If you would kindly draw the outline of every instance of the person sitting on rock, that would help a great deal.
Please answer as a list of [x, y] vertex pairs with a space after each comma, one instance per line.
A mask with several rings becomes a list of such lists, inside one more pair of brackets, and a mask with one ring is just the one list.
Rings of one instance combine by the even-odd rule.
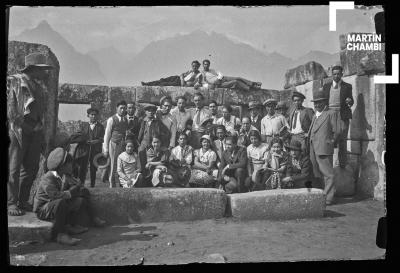
[[285, 147], [290, 151], [290, 154], [287, 161], [287, 165], [285, 177], [281, 181], [287, 185], [287, 187], [300, 188], [311, 187], [311, 179], [312, 167], [310, 159], [308, 155], [303, 152], [302, 145], [300, 141], [296, 140], [292, 140], [289, 146]]
[[202, 75], [200, 71], [199, 72], [200, 64], [196, 59], [195, 61], [193, 61], [191, 65], [192, 69], [179, 75], [171, 76], [166, 78], [162, 78], [159, 80], [147, 82], [141, 82], [142, 86], [181, 86], [196, 87], [196, 88], [200, 86], [200, 84], [196, 84], [201, 80]]
[[142, 183], [143, 178], [141, 173], [139, 171], [139, 161], [138, 156], [136, 152], [134, 152], [135, 146], [134, 139], [128, 139], [124, 142], [126, 143], [125, 151], [121, 153], [118, 157], [117, 164], [117, 171], [119, 178], [120, 183], [123, 188], [139, 187], [143, 186]]
[[275, 136], [270, 143], [270, 150], [266, 153], [265, 158], [265, 162], [261, 169], [262, 178], [255, 183], [253, 189], [255, 191], [259, 190], [272, 189], [278, 189], [286, 187], [282, 182], [282, 178], [286, 170], [287, 158], [287, 154], [282, 151], [283, 143], [281, 139]]
[[261, 82], [255, 82], [239, 77], [235, 77], [225, 76], [220, 72], [210, 68], [210, 60], [203, 60], [203, 69], [202, 74], [201, 83], [203, 87], [212, 88], [218, 87], [222, 88], [226, 88], [237, 89], [245, 91], [249, 91], [252, 89], [261, 89]]
[[70, 237], [68, 234], [77, 234], [88, 231], [87, 228], [76, 224], [79, 214], [85, 210], [94, 226], [100, 227], [104, 226], [105, 221], [95, 216], [91, 207], [88, 190], [82, 186], [79, 180], [72, 178], [72, 165], [73, 157], [64, 149], [59, 147], [51, 151], [47, 159], [47, 164], [48, 172], [41, 177], [34, 199], [34, 205], [33, 209], [38, 219], [46, 221], [53, 221], [53, 226], [51, 232], [51, 239], [56, 241], [61, 244], [74, 245], [81, 240]]
[[172, 149], [171, 154], [169, 159], [170, 165], [170, 170], [173, 176], [174, 183], [184, 187], [188, 184], [190, 177], [191, 171], [191, 167], [193, 163], [193, 148], [187, 144], [188, 140], [188, 136], [182, 132], [178, 138], [178, 146]]
[[156, 135], [152, 137], [152, 146], [148, 148], [146, 152], [147, 158], [147, 162], [145, 167], [146, 169], [146, 177], [151, 180], [152, 186], [156, 187], [160, 187], [169, 186], [173, 183], [171, 174], [168, 171], [168, 165], [170, 154], [169, 150], [161, 146], [161, 140], [159, 136]]
[[233, 108], [229, 105], [224, 105], [222, 110], [223, 116], [217, 120], [217, 124], [225, 126], [226, 131], [231, 135], [236, 134], [237, 134], [241, 126], [241, 122], [239, 118], [233, 115], [232, 114]]
[[221, 163], [219, 167], [219, 182], [227, 193], [243, 192], [244, 185], [244, 181], [246, 176], [247, 156], [246, 148], [237, 145], [237, 135], [227, 136], [225, 140], [226, 150], [222, 153]]
[[247, 170], [250, 177], [247, 178], [245, 182], [245, 187], [250, 190], [253, 189], [254, 185], [258, 185], [262, 183], [261, 182], [263, 171], [263, 167], [265, 163], [266, 155], [268, 151], [268, 144], [261, 142], [261, 136], [259, 130], [253, 130], [249, 132], [249, 137], [251, 144], [247, 148], [247, 153], [248, 161]]
[[189, 182], [190, 187], [211, 188], [215, 186], [215, 182], [218, 174], [218, 170], [216, 166], [217, 155], [211, 148], [211, 139], [209, 135], [203, 135], [200, 140], [201, 144], [201, 148], [194, 151], [194, 155], [195, 157]]

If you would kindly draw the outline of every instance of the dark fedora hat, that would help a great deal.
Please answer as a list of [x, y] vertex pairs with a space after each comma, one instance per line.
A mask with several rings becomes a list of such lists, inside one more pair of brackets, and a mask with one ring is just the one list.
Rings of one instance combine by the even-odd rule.
[[290, 144], [286, 146], [285, 147], [290, 150], [294, 150], [301, 151], [302, 149], [302, 145], [300, 141], [296, 140], [292, 139], [294, 140], [291, 140]]
[[94, 156], [93, 161], [94, 166], [95, 166], [100, 169], [103, 169], [109, 166], [110, 164], [110, 157], [107, 157], [107, 158], [101, 153], [99, 153]]
[[45, 70], [49, 70], [54, 68], [54, 67], [48, 64], [47, 65], [46, 56], [40, 53], [36, 52], [34, 53], [32, 53], [25, 56], [25, 67], [21, 70], [19, 71], [24, 72], [25, 72], [33, 67], [38, 68]]
[[90, 107], [92, 108], [87, 109], [87, 114], [89, 114], [93, 112], [96, 112], [96, 114], [99, 114], [99, 110], [95, 108]]
[[297, 91], [293, 91], [292, 96], [292, 101], [295, 96], [296, 96], [304, 100], [305, 99], [306, 99], [305, 95]]
[[270, 98], [271, 99], [267, 99], [263, 104], [265, 106], [272, 104], [277, 105], [278, 101], [276, 99]]
[[312, 99], [311, 102], [316, 102], [326, 100], [328, 100], [328, 98], [323, 91], [319, 91], [315, 93], [313, 97], [313, 101]]

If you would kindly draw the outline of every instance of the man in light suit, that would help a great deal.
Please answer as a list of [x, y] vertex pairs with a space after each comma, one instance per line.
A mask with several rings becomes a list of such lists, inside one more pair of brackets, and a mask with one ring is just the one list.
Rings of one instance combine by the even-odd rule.
[[314, 176], [317, 178], [323, 178], [325, 186], [324, 187], [324, 193], [326, 196], [326, 205], [331, 205], [332, 203], [335, 192], [333, 164], [334, 143], [336, 143], [338, 136], [337, 124], [335, 118], [335, 113], [327, 107], [328, 99], [323, 92], [318, 92], [314, 97], [314, 107], [316, 111], [309, 130], [308, 135], [310, 150], [310, 158], [313, 166]]
[[348, 133], [349, 127], [349, 120], [352, 119], [352, 113], [351, 108], [354, 103], [354, 100], [352, 94], [352, 85], [345, 82], [341, 79], [343, 75], [343, 68], [340, 66], [334, 66], [332, 69], [332, 82], [328, 83], [323, 86], [323, 91], [328, 100], [328, 104], [330, 109], [334, 111], [336, 119], [338, 129], [340, 133], [340, 138], [338, 139], [339, 157], [339, 164], [341, 168], [345, 168], [347, 159], [346, 156], [346, 147], [347, 149], [346, 141]]

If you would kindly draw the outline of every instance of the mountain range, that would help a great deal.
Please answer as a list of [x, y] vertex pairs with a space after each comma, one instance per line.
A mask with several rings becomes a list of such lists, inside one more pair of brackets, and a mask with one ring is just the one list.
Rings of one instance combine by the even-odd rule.
[[42, 21], [36, 28], [23, 31], [21, 34], [11, 39], [29, 42], [41, 43], [49, 46], [57, 56], [61, 65], [60, 74], [60, 82], [89, 84], [124, 85], [140, 85], [141, 81], [150, 81], [174, 75], [178, 75], [190, 69], [191, 62], [196, 59], [200, 61], [208, 58], [211, 62], [211, 68], [221, 71], [224, 75], [245, 77], [250, 80], [262, 82], [262, 88], [282, 90], [284, 79], [284, 75], [287, 70], [310, 61], [315, 61], [323, 65], [325, 69], [339, 61], [339, 53], [332, 54], [320, 51], [311, 51], [305, 55], [294, 60], [276, 52], [268, 53], [262, 52], [247, 44], [234, 42], [222, 34], [213, 32], [209, 33], [199, 30], [194, 31], [190, 33], [152, 42], [137, 54], [133, 55], [124, 54], [113, 47], [109, 47], [91, 51], [84, 54], [77, 52], [70, 43], [54, 30], [46, 21]]

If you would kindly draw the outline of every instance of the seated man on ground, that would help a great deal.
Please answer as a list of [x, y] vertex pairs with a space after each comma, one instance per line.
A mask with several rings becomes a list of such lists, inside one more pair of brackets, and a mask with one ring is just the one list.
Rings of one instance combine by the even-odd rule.
[[174, 183], [180, 186], [185, 187], [188, 183], [190, 178], [191, 170], [191, 166], [193, 163], [193, 148], [187, 144], [188, 138], [187, 134], [181, 133], [178, 138], [178, 146], [172, 149], [171, 154], [169, 159], [170, 165], [170, 170], [173, 176]]
[[249, 133], [249, 137], [251, 144], [247, 147], [247, 151], [248, 163], [247, 170], [250, 177], [246, 178], [245, 185], [248, 190], [253, 189], [254, 185], [258, 185], [261, 184], [262, 177], [263, 171], [263, 167], [265, 163], [266, 155], [268, 151], [268, 144], [261, 142], [261, 136], [259, 130], [253, 130]]
[[51, 233], [51, 239], [56, 241], [61, 244], [74, 245], [81, 240], [70, 237], [68, 234], [77, 234], [88, 231], [87, 228], [76, 224], [82, 212], [83, 214], [85, 211], [93, 225], [99, 227], [104, 226], [105, 222], [99, 218], [95, 216], [90, 201], [89, 191], [81, 185], [79, 180], [72, 178], [72, 156], [68, 154], [66, 150], [60, 147], [53, 150], [49, 155], [47, 159], [47, 167], [49, 171], [41, 177], [34, 199], [34, 206], [33, 210], [36, 214], [39, 220], [52, 221], [53, 225]]
[[244, 181], [246, 176], [247, 156], [246, 148], [237, 145], [237, 135], [227, 136], [225, 141], [226, 149], [223, 153], [220, 166], [219, 167], [219, 182], [227, 193], [244, 192]]
[[236, 134], [237, 134], [240, 129], [241, 125], [241, 122], [239, 118], [233, 115], [232, 114], [233, 108], [229, 105], [224, 105], [222, 110], [223, 116], [217, 120], [217, 124], [225, 126], [226, 131], [231, 135]]
[[179, 75], [172, 76], [165, 78], [161, 78], [160, 80], [148, 82], [142, 82], [142, 86], [195, 86], [196, 88], [200, 86], [200, 84], [197, 84], [200, 80], [202, 76], [201, 72], [199, 71], [200, 65], [200, 63], [196, 60], [191, 63], [192, 69]]
[[210, 60], [203, 60], [203, 67], [201, 83], [203, 87], [212, 88], [218, 87], [223, 88], [228, 88], [237, 89], [241, 90], [248, 91], [252, 89], [261, 89], [261, 82], [255, 82], [239, 77], [235, 77], [225, 76], [220, 72], [210, 68]]
[[300, 188], [311, 187], [311, 179], [312, 167], [311, 162], [308, 155], [303, 153], [302, 144], [299, 140], [292, 140], [289, 146], [286, 147], [290, 152], [287, 162], [286, 176], [281, 181], [287, 185], [287, 187]]
[[211, 188], [215, 186], [215, 182], [218, 174], [218, 170], [216, 166], [217, 156], [215, 152], [211, 148], [211, 139], [209, 135], [203, 135], [200, 140], [202, 148], [195, 150], [194, 155], [195, 157], [189, 182], [190, 187]]
[[125, 142], [126, 144], [125, 151], [121, 153], [118, 157], [117, 162], [117, 171], [119, 178], [120, 183], [123, 188], [139, 187], [143, 186], [142, 184], [143, 178], [140, 172], [138, 155], [134, 150], [135, 148], [134, 139], [128, 138]]
[[169, 150], [161, 146], [161, 140], [159, 136], [156, 135], [152, 137], [152, 146], [148, 148], [146, 152], [147, 158], [147, 162], [145, 167], [146, 169], [146, 177], [149, 181], [150, 178], [152, 186], [157, 187], [172, 186], [172, 176], [168, 170], [168, 166], [170, 154]]

